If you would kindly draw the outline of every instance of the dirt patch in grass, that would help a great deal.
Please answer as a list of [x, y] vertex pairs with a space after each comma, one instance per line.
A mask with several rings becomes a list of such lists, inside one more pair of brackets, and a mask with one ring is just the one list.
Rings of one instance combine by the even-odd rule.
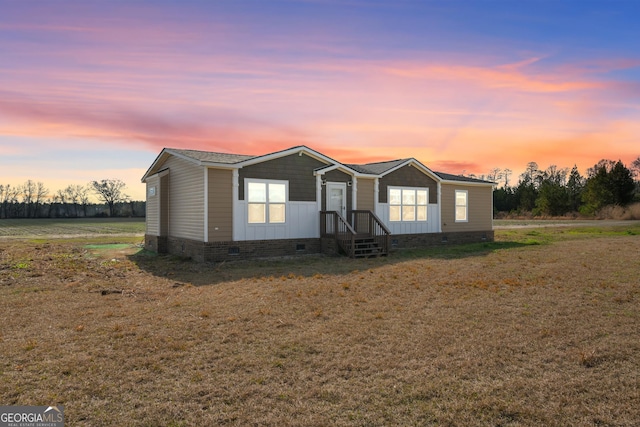
[[607, 232], [561, 233], [539, 230], [537, 235], [527, 235], [531, 230], [497, 233], [497, 243], [433, 250], [401, 252], [387, 258], [360, 260], [316, 257], [216, 265], [151, 254], [134, 247], [112, 248], [122, 254], [84, 246], [101, 243], [59, 240], [43, 243], [19, 240], [0, 242], [0, 402], [9, 405], [64, 405], [69, 425], [495, 425], [638, 425], [640, 421], [639, 391], [640, 375], [640, 237], [613, 228]]

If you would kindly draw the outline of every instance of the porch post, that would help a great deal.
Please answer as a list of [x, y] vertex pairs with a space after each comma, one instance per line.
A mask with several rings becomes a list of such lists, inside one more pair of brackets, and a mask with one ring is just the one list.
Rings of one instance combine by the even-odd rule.
[[316, 194], [317, 208], [318, 212], [322, 211], [322, 178], [323, 178], [321, 174], [317, 174], [316, 177]]
[[352, 182], [352, 211], [358, 210], [357, 209], [357, 194], [358, 190], [357, 185], [357, 177], [353, 175]]

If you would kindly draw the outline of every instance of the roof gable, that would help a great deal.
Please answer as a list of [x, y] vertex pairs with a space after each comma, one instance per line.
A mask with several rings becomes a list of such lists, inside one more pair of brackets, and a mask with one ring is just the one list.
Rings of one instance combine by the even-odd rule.
[[324, 163], [333, 165], [335, 164], [339, 165], [340, 163], [323, 154], [304, 146], [297, 146], [287, 149], [275, 152], [250, 158], [243, 161], [238, 164], [241, 167], [255, 164], [295, 154], [302, 155], [304, 154], [316, 159]]
[[361, 165], [352, 165], [369, 171], [369, 173], [377, 175], [380, 177], [384, 176], [406, 166], [414, 166], [423, 173], [436, 181], [441, 181], [440, 177], [420, 162], [414, 158], [410, 158], [406, 159], [400, 159], [384, 162], [372, 163]]

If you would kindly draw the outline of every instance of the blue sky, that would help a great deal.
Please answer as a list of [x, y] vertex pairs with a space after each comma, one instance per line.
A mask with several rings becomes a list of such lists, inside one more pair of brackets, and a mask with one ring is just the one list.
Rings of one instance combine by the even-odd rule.
[[640, 154], [640, 26], [635, 22], [640, 13], [640, 1], [410, 1], [58, 1], [0, 1], [0, 183], [20, 184], [28, 179], [44, 182], [51, 190], [96, 179], [123, 178], [133, 199], [145, 197], [140, 177], [163, 147], [188, 148], [255, 155], [303, 144], [347, 163], [414, 157], [436, 171], [482, 175], [495, 167], [512, 169], [516, 175], [532, 160], [541, 166], [578, 167], [583, 171], [604, 157], [629, 163]]

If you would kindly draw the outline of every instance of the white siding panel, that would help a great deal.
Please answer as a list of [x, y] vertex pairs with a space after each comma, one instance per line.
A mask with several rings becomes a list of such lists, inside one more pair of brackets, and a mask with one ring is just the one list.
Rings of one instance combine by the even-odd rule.
[[164, 165], [169, 168], [169, 236], [176, 237], [204, 241], [204, 169], [179, 158], [171, 156]]
[[439, 232], [439, 226], [440, 220], [438, 206], [437, 204], [429, 204], [427, 209], [427, 221], [399, 222], [395, 222], [389, 221], [389, 205], [386, 203], [378, 203], [377, 215], [390, 230], [392, 234], [416, 234], [435, 233]]
[[234, 241], [261, 240], [285, 239], [304, 238], [319, 238], [319, 215], [316, 202], [289, 202], [287, 205], [286, 220], [286, 224], [248, 224], [247, 213], [247, 206], [245, 201], [239, 201], [236, 209], [234, 213]]
[[[157, 176], [149, 179], [148, 178], [146, 187], [147, 191], [146, 200], [146, 234], [156, 236], [160, 236], [160, 180]], [[155, 195], [150, 197], [149, 193], [150, 193], [149, 189], [155, 186]]]

